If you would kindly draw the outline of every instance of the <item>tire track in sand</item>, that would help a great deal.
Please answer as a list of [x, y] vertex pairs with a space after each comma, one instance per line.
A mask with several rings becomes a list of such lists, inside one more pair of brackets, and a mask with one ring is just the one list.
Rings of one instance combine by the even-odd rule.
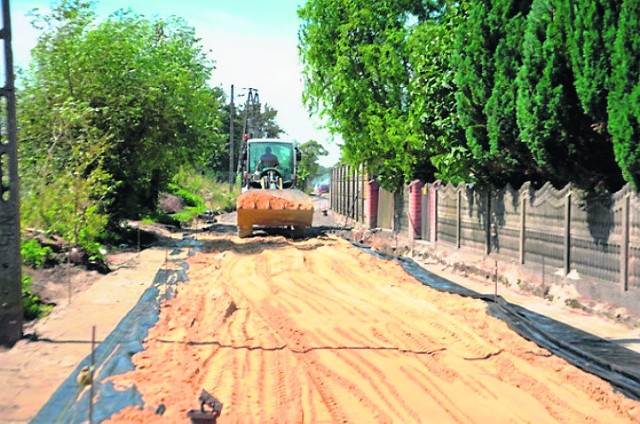
[[[345, 340], [338, 340], [323, 331], [318, 331], [315, 335], [319, 343], [323, 346], [333, 346], [330, 353], [337, 357], [330, 362], [337, 368], [336, 360], [341, 360], [350, 371], [356, 373], [358, 377], [351, 380], [354, 386], [369, 386], [375, 395], [376, 399], [370, 394], [366, 395], [370, 404], [375, 405], [382, 405], [385, 412], [393, 422], [407, 422], [411, 421], [420, 422], [420, 416], [404, 399], [394, 385], [387, 380], [385, 372], [390, 364], [388, 353], [384, 348], [376, 347], [368, 349], [370, 340], [347, 336], [352, 332], [342, 329], [337, 334], [343, 336]], [[395, 356], [393, 362], [402, 362], [408, 359]]]
[[[628, 422], [635, 405], [555, 359], [533, 361], [523, 353], [533, 348], [519, 337], [511, 338], [505, 327], [484, 316], [482, 306], [456, 296], [436, 293], [412, 279], [396, 264], [369, 256], [340, 241], [294, 243], [277, 240], [267, 243], [258, 238], [245, 242], [211, 242], [230, 249], [227, 253], [196, 254], [189, 276], [193, 280], [179, 288], [177, 298], [162, 309], [158, 325], [152, 329], [146, 351], [139, 354], [148, 368], [136, 370], [128, 376], [151, 403], [166, 399], [167, 411], [162, 417], [143, 411], [120, 416], [120, 422], [184, 422], [186, 410], [196, 406], [198, 393], [204, 387], [225, 404], [219, 423], [232, 422], [504, 422]], [[501, 346], [508, 346], [499, 356], [479, 360]], [[171, 339], [171, 343], [161, 343], [153, 337]], [[205, 310], [196, 315], [189, 308]], [[231, 312], [229, 298], [237, 307]]]

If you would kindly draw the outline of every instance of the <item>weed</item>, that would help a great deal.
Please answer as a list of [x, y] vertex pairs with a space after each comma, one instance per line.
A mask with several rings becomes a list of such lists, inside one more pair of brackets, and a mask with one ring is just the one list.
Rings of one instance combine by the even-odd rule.
[[44, 302], [36, 295], [31, 292], [32, 277], [28, 275], [22, 275], [22, 288], [23, 310], [23, 315], [26, 320], [31, 320], [47, 316], [53, 308], [53, 305]]
[[578, 300], [574, 299], [566, 299], [565, 302], [566, 305], [571, 308], [576, 309], [584, 309], [582, 305]]
[[21, 246], [21, 250], [22, 260], [25, 265], [38, 268], [42, 266], [45, 262], [51, 258], [52, 250], [49, 246], [41, 246], [38, 240], [34, 239], [29, 239], [31, 240], [24, 241]]

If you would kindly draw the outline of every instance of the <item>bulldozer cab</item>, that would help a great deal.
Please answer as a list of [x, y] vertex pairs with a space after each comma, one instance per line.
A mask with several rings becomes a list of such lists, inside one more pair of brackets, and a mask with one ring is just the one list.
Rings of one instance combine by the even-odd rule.
[[245, 165], [244, 168], [244, 181], [243, 188], [262, 188], [261, 181], [264, 176], [264, 171], [274, 169], [281, 178], [282, 184], [282, 188], [292, 188], [295, 183], [295, 178], [297, 163], [299, 159], [298, 151], [293, 142], [276, 139], [249, 139], [246, 144], [246, 150], [243, 152]]

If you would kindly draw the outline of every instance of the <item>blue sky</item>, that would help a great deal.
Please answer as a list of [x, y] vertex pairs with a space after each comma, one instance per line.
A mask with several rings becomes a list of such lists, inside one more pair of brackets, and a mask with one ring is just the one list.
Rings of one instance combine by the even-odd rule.
[[[127, 8], [149, 17], [167, 17], [173, 15], [184, 18], [195, 29], [206, 51], [211, 50], [211, 58], [215, 60], [216, 66], [211, 79], [211, 85], [221, 86], [228, 95], [232, 83], [236, 88], [236, 94], [242, 94], [245, 87], [257, 88], [262, 102], [270, 105], [278, 110], [278, 122], [287, 132], [286, 137], [304, 142], [312, 138], [323, 144], [330, 153], [328, 157], [321, 159], [321, 165], [332, 166], [339, 158], [339, 147], [326, 130], [320, 129], [319, 120], [309, 118], [301, 99], [303, 84], [297, 49], [298, 18], [296, 12], [303, 0], [189, 0], [160, 1], [144, 0], [102, 0], [97, 2], [96, 9], [99, 17], [105, 17], [119, 9]], [[14, 57], [17, 65], [24, 66], [28, 63], [30, 51], [35, 45], [38, 33], [31, 27], [27, 12], [35, 8], [46, 11], [52, 6], [50, 0], [12, 0], [11, 5]], [[236, 103], [244, 102], [243, 97], [236, 97]]]

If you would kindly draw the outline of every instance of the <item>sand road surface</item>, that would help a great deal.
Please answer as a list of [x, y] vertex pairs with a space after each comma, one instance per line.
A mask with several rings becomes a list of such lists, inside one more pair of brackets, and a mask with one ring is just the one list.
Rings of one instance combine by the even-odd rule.
[[[515, 334], [502, 322], [487, 315], [484, 302], [431, 290], [407, 274], [397, 263], [377, 258], [339, 238], [323, 237], [295, 242], [281, 237], [255, 237], [242, 240], [229, 234], [206, 238], [204, 250], [188, 259], [190, 281], [178, 287], [176, 296], [163, 305], [157, 325], [149, 331], [144, 350], [133, 357], [136, 370], [112, 378], [118, 387], [136, 386], [143, 396], [144, 409], [128, 408], [113, 416], [111, 422], [188, 422], [186, 411], [199, 406], [198, 397], [203, 388], [225, 404], [218, 423], [281, 423], [411, 422], [452, 423], [552, 422], [595, 423], [640, 422], [640, 404], [614, 391], [610, 384], [580, 370]], [[161, 417], [153, 412], [162, 404], [166, 409]]]

